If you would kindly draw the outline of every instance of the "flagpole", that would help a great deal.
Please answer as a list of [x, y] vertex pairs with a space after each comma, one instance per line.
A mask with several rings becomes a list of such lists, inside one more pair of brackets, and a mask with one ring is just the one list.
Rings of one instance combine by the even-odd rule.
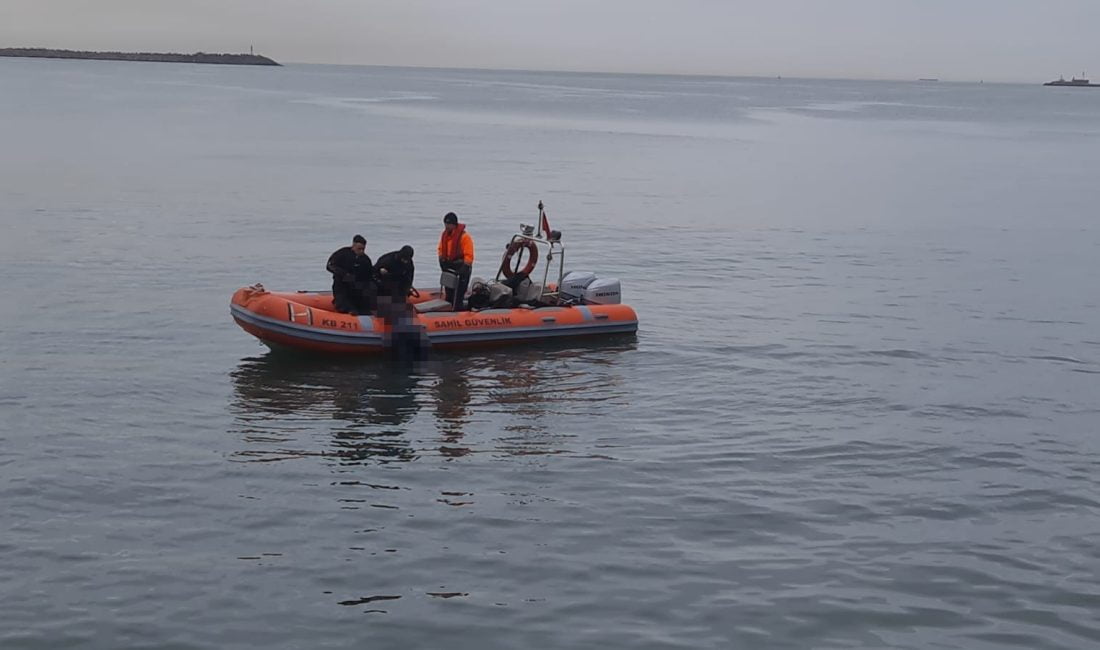
[[540, 200], [538, 203], [538, 207], [540, 219], [539, 224], [539, 231], [544, 234], [545, 239], [549, 240], [550, 236], [548, 220], [546, 219], [543, 202]]

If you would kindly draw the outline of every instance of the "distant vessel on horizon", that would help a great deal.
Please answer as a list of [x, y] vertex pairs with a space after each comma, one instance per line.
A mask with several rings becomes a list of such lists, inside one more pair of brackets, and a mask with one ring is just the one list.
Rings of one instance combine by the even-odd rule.
[[1057, 80], [1048, 82], [1043, 84], [1045, 86], [1056, 86], [1079, 87], [1100, 87], [1100, 84], [1092, 84], [1089, 79], [1084, 77], [1082, 73], [1082, 78], [1074, 77], [1070, 80], [1065, 80], [1062, 76]]
[[917, 80], [923, 82], [937, 82], [940, 80], [937, 78], [921, 78]]

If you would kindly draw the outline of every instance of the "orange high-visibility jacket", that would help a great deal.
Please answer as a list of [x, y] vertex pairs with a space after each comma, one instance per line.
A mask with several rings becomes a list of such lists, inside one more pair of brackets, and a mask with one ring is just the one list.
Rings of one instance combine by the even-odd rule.
[[454, 231], [449, 233], [444, 229], [437, 249], [439, 257], [447, 261], [461, 261], [467, 265], [472, 265], [474, 261], [474, 244], [472, 238], [465, 229], [465, 224], [458, 224]]

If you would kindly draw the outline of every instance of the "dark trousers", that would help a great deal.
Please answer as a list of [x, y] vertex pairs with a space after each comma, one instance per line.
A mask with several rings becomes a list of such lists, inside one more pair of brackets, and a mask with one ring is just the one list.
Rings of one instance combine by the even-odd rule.
[[455, 289], [445, 288], [445, 299], [453, 304], [453, 311], [463, 311], [465, 295], [467, 291], [472, 271], [472, 267], [461, 263], [453, 263], [449, 262], [440, 265], [446, 271], [450, 271], [458, 276], [458, 281]]
[[357, 281], [349, 282], [334, 279], [332, 290], [333, 294], [334, 305], [337, 312], [344, 313], [369, 314], [374, 311], [375, 295], [376, 291], [373, 282], [365, 281]]

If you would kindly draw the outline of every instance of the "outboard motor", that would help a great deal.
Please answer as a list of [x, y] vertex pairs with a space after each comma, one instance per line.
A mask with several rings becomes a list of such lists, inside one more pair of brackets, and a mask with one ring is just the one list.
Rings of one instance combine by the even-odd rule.
[[583, 303], [588, 304], [621, 304], [621, 284], [619, 280], [614, 278], [608, 278], [606, 279], [596, 279], [592, 281], [583, 289], [581, 297]]
[[592, 272], [580, 271], [569, 271], [562, 279], [562, 285], [559, 290], [560, 295], [564, 298], [580, 301], [582, 299], [584, 290], [596, 279], [596, 275]]

